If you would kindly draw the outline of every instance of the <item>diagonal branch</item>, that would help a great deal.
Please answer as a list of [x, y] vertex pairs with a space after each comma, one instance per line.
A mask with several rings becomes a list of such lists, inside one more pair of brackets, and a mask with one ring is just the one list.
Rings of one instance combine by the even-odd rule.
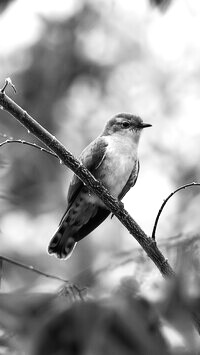
[[92, 174], [70, 153], [56, 137], [51, 134], [10, 98], [4, 92], [0, 91], [0, 105], [24, 126], [27, 130], [33, 134], [53, 152], [57, 155], [62, 163], [68, 167], [82, 180], [85, 185], [103, 201], [106, 206], [121, 222], [142, 247], [158, 268], [164, 277], [169, 277], [174, 275], [174, 272], [168, 262], [157, 247], [156, 243], [150, 238], [144, 232], [123, 207], [123, 204], [113, 197], [103, 185], [100, 181], [96, 180]]

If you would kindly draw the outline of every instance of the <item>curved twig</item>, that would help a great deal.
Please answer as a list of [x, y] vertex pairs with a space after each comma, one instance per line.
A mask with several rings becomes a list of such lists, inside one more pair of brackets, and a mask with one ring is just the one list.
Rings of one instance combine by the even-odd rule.
[[183, 189], [186, 189], [187, 187], [194, 186], [200, 186], [200, 183], [193, 182], [191, 183], [186, 184], [182, 186], [181, 186], [171, 193], [170, 194], [163, 202], [159, 210], [156, 218], [155, 221], [152, 233], [152, 239], [155, 240], [155, 235], [157, 227], [158, 222], [161, 214], [164, 208], [164, 207], [168, 201], [174, 194]]
[[35, 143], [32, 143], [24, 140], [16, 139], [7, 139], [7, 140], [0, 143], [0, 148], [5, 145], [8, 144], [13, 143], [17, 143], [27, 145], [35, 148], [40, 150], [41, 151], [46, 153], [57, 158], [58, 160], [59, 158], [55, 153], [44, 148], [40, 146]]

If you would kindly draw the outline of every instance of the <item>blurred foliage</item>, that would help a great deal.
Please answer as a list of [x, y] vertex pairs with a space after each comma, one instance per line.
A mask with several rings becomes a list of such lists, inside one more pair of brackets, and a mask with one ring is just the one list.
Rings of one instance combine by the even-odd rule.
[[187, 276], [182, 274], [175, 280], [162, 281], [158, 299], [153, 302], [148, 300], [141, 296], [138, 284], [132, 277], [123, 279], [120, 286], [109, 296], [95, 300], [90, 293], [84, 301], [71, 298], [67, 285], [57, 294], [40, 294], [20, 291], [9, 294], [0, 294], [1, 333], [0, 340], [2, 354], [28, 354], [35, 355], [68, 354], [75, 355], [88, 354], [97, 355], [107, 354], [154, 355], [158, 354], [169, 355], [198, 355], [200, 342], [199, 336], [194, 327], [192, 313], [199, 315], [200, 282], [198, 273], [193, 274], [192, 284], [190, 279], [191, 273], [187, 271]]
[[[192, 325], [191, 312], [199, 315], [199, 234], [199, 188], [190, 188], [173, 198], [160, 220], [157, 242], [175, 269], [181, 270], [177, 281], [170, 284], [160, 281], [157, 270], [141, 249], [134, 247], [134, 242], [115, 218], [107, 221], [90, 236], [80, 243], [72, 258], [65, 263], [48, 256], [46, 252], [47, 244], [65, 208], [70, 172], [53, 158], [28, 147], [13, 145], [0, 150], [0, 194], [1, 250], [15, 259], [89, 287], [87, 302], [76, 302], [80, 295], [67, 288], [55, 294], [38, 295], [39, 291], [55, 290], [58, 284], [4, 262], [1, 268], [0, 316], [2, 328], [0, 334], [0, 352], [14, 354], [31, 353], [35, 355], [60, 352], [91, 354], [165, 354], [193, 355], [199, 353], [199, 339]], [[153, 125], [152, 131], [143, 140], [140, 147], [141, 171], [136, 187], [128, 196], [124, 204], [149, 235], [162, 199], [178, 186], [200, 178], [199, 161], [200, 157], [199, 122], [200, 56], [198, 36], [199, 15], [193, 8], [194, 2], [157, 0], [131, 1], [74, 1], [70, 10], [60, 16], [34, 15], [37, 20], [36, 36], [26, 45], [19, 44], [21, 38], [16, 36], [16, 41], [19, 45], [5, 57], [3, 49], [0, 54], [0, 78], [11, 76], [18, 93], [13, 99], [57, 137], [76, 155], [100, 132], [107, 119], [116, 112], [127, 111], [138, 114]], [[1, 110], [0, 132], [22, 139], [36, 141], [18, 123]], [[12, 38], [28, 16], [22, 12], [15, 27], [12, 18], [5, 27], [3, 40], [9, 42], [6, 36], [12, 23]], [[1, 19], [18, 2], [0, 1]], [[110, 292], [126, 274], [132, 278], [123, 281], [116, 292]], [[31, 30], [26, 21], [24, 35]], [[166, 12], [154, 11], [155, 6]]]
[[1, 0], [0, 3], [0, 12], [4, 11], [14, 0]]
[[[99, 15], [92, 6], [86, 5], [71, 18], [60, 22], [41, 18], [43, 29], [41, 36], [38, 42], [24, 53], [25, 57], [25, 65], [21, 72], [15, 75], [14, 78], [19, 96], [19, 104], [26, 109], [45, 127], [51, 132], [56, 134], [58, 123], [55, 114], [55, 108], [58, 102], [65, 98], [72, 83], [76, 81], [77, 77], [83, 77], [87, 80], [91, 80], [102, 81], [104, 72], [101, 66], [86, 59], [77, 46], [77, 39], [83, 31], [87, 32], [93, 23], [98, 23]], [[13, 174], [10, 175], [10, 189], [7, 191], [13, 205], [27, 210], [31, 213], [38, 213], [42, 198], [47, 197], [46, 204], [51, 204], [51, 197], [48, 193], [48, 186], [58, 181], [59, 169], [57, 162], [51, 158], [49, 159], [36, 151], [32, 150], [27, 153], [19, 148], [20, 153], [14, 159], [12, 166]], [[19, 127], [15, 130], [15, 134], [24, 135], [23, 129]], [[55, 204], [56, 192], [55, 193], [52, 197]], [[66, 114], [66, 121], [69, 119]]]
[[[0, 292], [0, 344], [3, 354], [25, 354], [29, 355], [62, 354], [115, 354], [154, 355], [158, 354], [179, 355], [199, 355], [200, 339], [195, 326], [200, 330], [200, 285], [199, 236], [183, 236], [171, 237], [171, 243], [164, 242], [161, 246], [167, 256], [174, 261], [178, 276], [172, 280], [159, 279], [155, 272], [155, 268], [140, 249], [118, 256], [118, 262], [111, 261], [112, 268], [106, 267], [93, 275], [96, 284], [86, 290], [71, 284], [67, 283], [53, 293], [39, 293], [31, 288], [25, 288], [9, 293]], [[123, 266], [127, 263], [133, 275], [122, 279], [120, 285], [108, 293], [103, 286], [100, 286], [100, 278], [109, 281], [118, 268]], [[5, 268], [3, 267], [3, 276], [5, 279]], [[137, 267], [134, 272], [134, 263]], [[152, 274], [156, 276], [154, 280]]]
[[159, 9], [163, 10], [167, 9], [171, 2], [171, 0], [150, 0], [150, 3], [154, 6], [158, 7]]

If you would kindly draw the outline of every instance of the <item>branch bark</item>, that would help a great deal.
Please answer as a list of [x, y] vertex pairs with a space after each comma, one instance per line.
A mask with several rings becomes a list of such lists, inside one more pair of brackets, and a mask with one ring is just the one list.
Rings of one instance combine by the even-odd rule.
[[144, 232], [123, 207], [123, 204], [113, 197], [103, 185], [100, 181], [96, 180], [92, 174], [72, 155], [56, 137], [51, 134], [10, 98], [6, 95], [4, 91], [0, 91], [0, 105], [24, 126], [27, 130], [33, 134], [59, 157], [61, 163], [62, 163], [72, 170], [83, 182], [87, 187], [101, 199], [109, 210], [114, 214], [127, 229], [130, 233], [138, 242], [158, 268], [164, 277], [171, 277], [175, 274], [168, 262], [157, 247], [156, 243], [150, 238]]

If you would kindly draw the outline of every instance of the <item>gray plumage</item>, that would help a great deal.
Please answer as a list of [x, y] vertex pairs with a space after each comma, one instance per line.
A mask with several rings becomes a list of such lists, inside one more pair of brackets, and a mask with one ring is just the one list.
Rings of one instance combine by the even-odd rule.
[[[137, 153], [138, 144], [142, 128], [152, 126], [149, 124], [145, 124], [139, 117], [129, 114], [122, 113], [115, 116], [108, 121], [102, 134], [86, 147], [81, 154], [80, 159], [83, 165], [94, 175], [96, 179], [100, 180], [113, 196], [121, 200], [136, 182], [139, 170], [139, 163]], [[92, 194], [76, 175], [74, 175], [68, 190], [67, 205], [66, 211], [59, 225], [58, 229], [50, 242], [48, 250], [50, 254], [54, 254], [59, 258], [66, 258], [70, 256], [77, 242], [86, 236], [102, 223], [108, 216], [110, 212], [96, 195]]]

